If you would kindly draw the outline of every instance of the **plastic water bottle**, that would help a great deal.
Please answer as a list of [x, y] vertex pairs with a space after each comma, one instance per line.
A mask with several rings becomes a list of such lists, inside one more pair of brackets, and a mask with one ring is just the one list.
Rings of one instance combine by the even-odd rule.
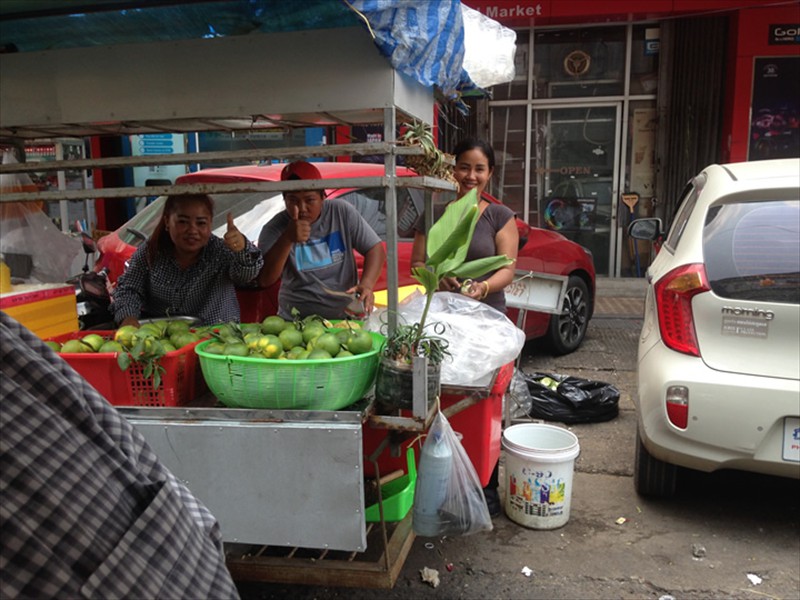
[[7, 293], [12, 291], [11, 277], [11, 273], [10, 269], [3, 260], [3, 258], [0, 254], [0, 293]]
[[433, 537], [438, 535], [441, 527], [438, 511], [446, 497], [453, 462], [452, 451], [446, 442], [440, 434], [434, 434], [423, 444], [418, 471], [418, 476], [415, 490], [412, 523], [415, 534], [425, 537]]

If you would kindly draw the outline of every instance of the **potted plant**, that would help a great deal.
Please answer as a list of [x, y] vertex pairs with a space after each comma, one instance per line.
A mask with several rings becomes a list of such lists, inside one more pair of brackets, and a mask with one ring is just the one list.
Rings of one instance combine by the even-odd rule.
[[412, 364], [414, 356], [425, 356], [428, 360], [428, 397], [438, 395], [440, 364], [448, 354], [447, 340], [442, 337], [435, 324], [427, 324], [427, 318], [433, 296], [444, 278], [455, 277], [465, 281], [474, 278], [511, 263], [511, 259], [504, 255], [487, 257], [467, 262], [466, 255], [480, 214], [476, 190], [472, 190], [463, 197], [448, 205], [442, 217], [433, 224], [428, 233], [426, 243], [426, 262], [424, 267], [412, 268], [412, 276], [423, 286], [426, 300], [423, 311], [418, 322], [410, 323], [398, 323], [394, 331], [389, 334], [381, 353], [376, 382], [376, 398], [381, 406], [388, 409], [410, 408], [412, 404]]

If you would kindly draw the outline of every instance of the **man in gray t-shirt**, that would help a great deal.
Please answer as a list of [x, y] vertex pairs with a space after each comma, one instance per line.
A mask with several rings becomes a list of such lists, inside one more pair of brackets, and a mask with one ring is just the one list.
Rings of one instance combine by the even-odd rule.
[[[328, 293], [325, 289], [358, 294], [368, 314], [374, 306], [373, 287], [379, 276], [386, 257], [386, 252], [378, 236], [356, 210], [346, 202], [335, 200], [325, 201], [324, 190], [285, 191], [286, 210], [278, 214], [261, 229], [258, 246], [264, 255], [264, 265], [258, 277], [258, 284], [265, 288], [281, 278], [279, 297], [279, 315], [287, 319], [292, 318], [291, 309], [296, 308], [302, 317], [314, 314], [331, 319], [345, 318], [345, 307], [351, 302], [349, 297]], [[317, 168], [307, 161], [297, 161], [286, 165], [281, 174], [281, 180], [306, 180], [323, 179]], [[363, 255], [365, 260], [360, 283], [353, 250]]]

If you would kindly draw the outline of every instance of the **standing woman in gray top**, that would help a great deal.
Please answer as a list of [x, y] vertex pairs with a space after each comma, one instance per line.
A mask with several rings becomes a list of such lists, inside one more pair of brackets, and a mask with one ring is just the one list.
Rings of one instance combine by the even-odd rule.
[[[495, 164], [494, 151], [490, 145], [481, 140], [469, 138], [459, 143], [454, 150], [455, 161], [454, 176], [459, 185], [458, 198], [475, 188], [479, 199], [480, 216], [465, 260], [470, 261], [486, 257], [504, 254], [515, 262], [479, 277], [470, 289], [464, 291], [465, 295], [480, 300], [504, 313], [506, 312], [504, 288], [513, 280], [518, 249], [519, 237], [513, 211], [505, 205], [492, 202], [481, 196], [492, 175]], [[411, 261], [411, 267], [425, 266], [426, 238], [422, 223], [418, 223], [413, 245]], [[453, 278], [445, 278], [440, 285], [440, 290], [459, 292], [463, 283]]]
[[263, 264], [261, 253], [234, 225], [232, 215], [228, 214], [228, 227], [223, 239], [212, 235], [213, 201], [208, 195], [168, 196], [164, 206], [163, 214], [150, 239], [136, 250], [115, 289], [111, 307], [117, 325], [138, 325], [141, 317], [193, 316], [199, 319], [201, 324], [208, 325], [240, 320], [240, 310], [234, 286], [248, 284], [257, 276]]
[[[495, 164], [494, 152], [491, 146], [482, 140], [465, 139], [454, 148], [455, 161], [454, 176], [459, 186], [458, 194], [460, 198], [473, 189], [477, 191], [480, 214], [465, 260], [470, 261], [485, 257], [505, 254], [513, 263], [482, 276], [468, 289], [462, 291], [462, 282], [454, 278], [445, 278], [439, 287], [442, 291], [460, 292], [483, 302], [504, 313], [506, 309], [504, 289], [513, 280], [519, 243], [519, 236], [513, 211], [505, 205], [493, 202], [481, 196], [492, 175]], [[498, 489], [499, 481], [499, 472], [496, 464], [483, 491], [491, 517], [499, 515], [501, 511]], [[412, 267], [425, 265], [426, 239], [424, 230], [416, 229], [411, 261]]]

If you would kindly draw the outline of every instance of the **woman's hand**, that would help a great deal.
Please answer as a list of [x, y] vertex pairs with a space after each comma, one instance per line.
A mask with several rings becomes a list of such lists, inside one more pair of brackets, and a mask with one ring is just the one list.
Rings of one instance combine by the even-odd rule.
[[488, 281], [473, 281], [469, 280], [468, 285], [463, 285], [461, 288], [461, 294], [480, 301], [486, 298], [490, 289]]
[[440, 282], [439, 287], [439, 291], [448, 291], [458, 293], [461, 291], [461, 283], [454, 277], [444, 277]]
[[245, 249], [247, 244], [247, 241], [245, 237], [238, 229], [235, 225], [232, 213], [227, 213], [227, 230], [224, 236], [224, 242], [227, 248], [234, 252], [239, 252]]
[[357, 298], [363, 306], [365, 314], [361, 315], [354, 314], [354, 316], [363, 316], [368, 315], [374, 310], [374, 293], [372, 289], [359, 284], [349, 289], [346, 293], [353, 294], [357, 294]]
[[133, 326], [137, 328], [140, 327], [140, 322], [139, 324], [138, 318], [131, 316], [130, 317], [126, 317], [119, 325], [119, 327], [128, 326]]

